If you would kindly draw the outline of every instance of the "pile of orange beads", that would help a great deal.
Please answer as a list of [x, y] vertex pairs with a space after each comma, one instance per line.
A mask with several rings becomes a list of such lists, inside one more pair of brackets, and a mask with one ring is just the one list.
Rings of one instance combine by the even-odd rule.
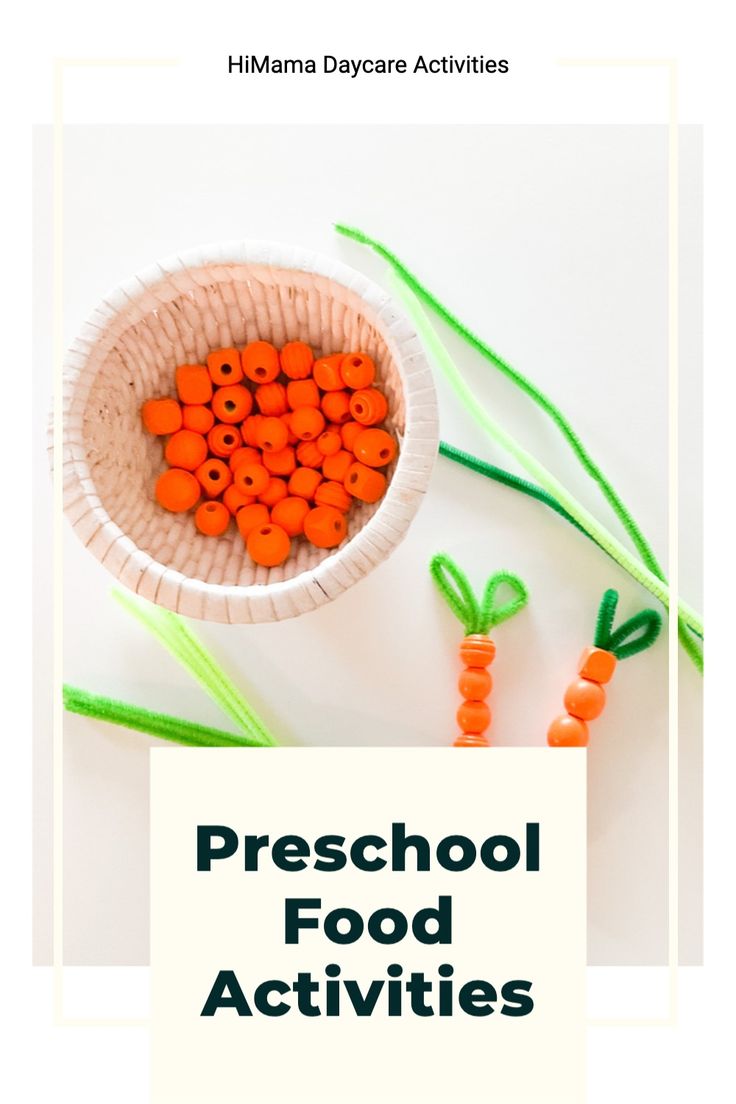
[[[489, 741], [485, 734], [491, 724], [491, 712], [486, 702], [492, 688], [492, 679], [488, 668], [495, 658], [496, 646], [488, 634], [493, 627], [508, 619], [523, 608], [529, 599], [526, 587], [517, 576], [507, 572], [498, 572], [490, 577], [480, 601], [476, 598], [465, 574], [448, 555], [441, 553], [434, 556], [430, 564], [431, 575], [449, 606], [465, 627], [466, 634], [460, 645], [459, 654], [464, 667], [458, 681], [458, 686], [463, 699], [456, 716], [461, 733], [454, 741], [455, 747], [489, 747]], [[501, 585], [509, 586], [514, 596], [501, 606], [496, 604], [497, 591]]]
[[645, 608], [612, 630], [619, 595], [611, 588], [604, 593], [599, 609], [593, 646], [585, 649], [578, 666], [578, 677], [568, 685], [564, 698], [565, 712], [553, 721], [548, 731], [547, 742], [551, 747], [587, 747], [589, 740], [588, 722], [600, 716], [606, 704], [606, 693], [603, 687], [611, 680], [619, 661], [639, 653], [652, 645], [660, 633], [662, 621], [661, 616], [656, 610]]
[[397, 441], [383, 425], [388, 413], [388, 400], [375, 383], [375, 362], [365, 353], [349, 352], [315, 358], [311, 347], [300, 341], [289, 342], [279, 350], [267, 341], [254, 341], [241, 350], [231, 347], [210, 352], [205, 365], [185, 364], [175, 369], [176, 396], [146, 400], [141, 411], [144, 425], [151, 433], [167, 438], [164, 453], [169, 467], [157, 479], [155, 494], [160, 505], [173, 513], [196, 509], [194, 522], [201, 533], [216, 537], [225, 533], [233, 519], [253, 560], [262, 566], [275, 567], [288, 560], [294, 539], [302, 537], [318, 548], [336, 548], [347, 535], [347, 515], [354, 501], [375, 503], [384, 495], [388, 481], [383, 470], [397, 457]]

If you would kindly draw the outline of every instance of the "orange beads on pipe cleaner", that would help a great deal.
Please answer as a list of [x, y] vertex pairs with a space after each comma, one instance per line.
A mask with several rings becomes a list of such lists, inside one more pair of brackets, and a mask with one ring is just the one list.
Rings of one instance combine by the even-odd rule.
[[564, 698], [566, 712], [555, 719], [548, 730], [547, 741], [551, 747], [586, 747], [589, 739], [588, 722], [601, 715], [606, 703], [606, 694], [602, 684], [608, 683], [614, 674], [618, 661], [638, 653], [653, 644], [660, 632], [662, 620], [658, 612], [651, 609], [642, 610], [612, 630], [618, 601], [617, 591], [608, 589], [604, 594], [599, 609], [593, 646], [584, 651], [578, 666], [578, 677], [568, 685]]
[[[459, 656], [465, 667], [458, 680], [458, 687], [464, 699], [457, 712], [457, 719], [461, 732], [454, 742], [455, 747], [489, 747], [489, 742], [485, 734], [491, 723], [491, 712], [485, 701], [492, 689], [492, 679], [487, 669], [494, 660], [496, 651], [495, 645], [488, 635], [491, 628], [510, 618], [524, 607], [529, 599], [525, 584], [515, 575], [502, 571], [490, 576], [479, 603], [470, 585], [467, 577], [449, 556], [442, 553], [434, 556], [429, 566], [431, 575], [450, 608], [465, 627], [466, 635], [460, 645]], [[509, 586], [514, 595], [505, 603], [498, 605], [496, 599], [497, 591], [503, 585]]]

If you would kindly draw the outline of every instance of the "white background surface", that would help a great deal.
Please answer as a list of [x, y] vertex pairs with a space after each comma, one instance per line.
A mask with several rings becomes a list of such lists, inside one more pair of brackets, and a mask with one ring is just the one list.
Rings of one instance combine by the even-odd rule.
[[[69, 127], [64, 143], [65, 341], [108, 288], [151, 261], [198, 243], [237, 236], [274, 238], [331, 253], [385, 283], [386, 267], [368, 251], [333, 234], [332, 221], [351, 222], [390, 245], [439, 297], [562, 406], [665, 562], [667, 515], [666, 389], [667, 349], [666, 129], [659, 127], [424, 127], [398, 127]], [[604, 587], [617, 586], [624, 616], [648, 602], [648, 596], [585, 539], [543, 506], [439, 459], [427, 499], [405, 542], [385, 565], [330, 606], [289, 623], [248, 627], [197, 625], [200, 632], [282, 740], [291, 744], [444, 744], [453, 738], [459, 627], [435, 593], [426, 568], [431, 555], [442, 548], [457, 558], [477, 585], [502, 566], [519, 573], [531, 588], [530, 608], [497, 631], [493, 736], [502, 745], [541, 744], [592, 629]], [[667, 657], [664, 640], [654, 650], [619, 667], [604, 716], [593, 725], [589, 760], [589, 962], [653, 965], [665, 961], [667, 945]], [[69, 964], [139, 964], [147, 961], [147, 738], [75, 717], [65, 718], [65, 952]], [[217, 725], [223, 719], [198, 687], [110, 598], [111, 579], [68, 530], [65, 545], [65, 679], [77, 686]], [[700, 133], [685, 127], [681, 136], [682, 594], [700, 606]], [[609, 525], [617, 526], [550, 423], [485, 363], [445, 332], [450, 349], [495, 414]], [[700, 677], [683, 662], [681, 693], [682, 850], [681, 951], [684, 962], [700, 955]], [[503, 465], [511, 463], [488, 443], [439, 380], [442, 437]], [[43, 282], [50, 134], [37, 134], [38, 261]], [[49, 953], [43, 915], [49, 881], [42, 878], [37, 953]], [[37, 408], [43, 421], [46, 401], [40, 376]]]

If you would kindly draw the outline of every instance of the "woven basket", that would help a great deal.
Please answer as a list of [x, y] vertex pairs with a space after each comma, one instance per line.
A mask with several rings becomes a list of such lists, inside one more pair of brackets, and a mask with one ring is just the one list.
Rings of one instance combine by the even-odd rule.
[[[406, 532], [428, 486], [439, 438], [434, 384], [418, 338], [384, 291], [354, 270], [328, 258], [270, 242], [237, 241], [193, 250], [147, 269], [120, 286], [98, 307], [67, 355], [64, 368], [64, 501], [66, 513], [81, 541], [122, 584], [150, 600], [187, 616], [225, 623], [264, 622], [288, 618], [315, 609], [338, 596], [387, 557]], [[319, 550], [301, 540], [286, 563], [270, 570], [252, 563], [234, 526], [220, 539], [199, 535], [192, 514], [170, 514], [154, 498], [155, 479], [164, 467], [161, 441], [143, 431], [139, 409], [146, 398], [173, 393], [174, 368], [180, 363], [202, 362], [211, 349], [264, 338], [279, 346], [295, 338], [308, 342], [319, 356], [356, 348], [369, 353], [376, 360], [378, 381], [389, 399], [388, 425], [400, 442], [385, 497], [376, 505], [356, 503], [350, 511], [347, 538], [337, 550]]]

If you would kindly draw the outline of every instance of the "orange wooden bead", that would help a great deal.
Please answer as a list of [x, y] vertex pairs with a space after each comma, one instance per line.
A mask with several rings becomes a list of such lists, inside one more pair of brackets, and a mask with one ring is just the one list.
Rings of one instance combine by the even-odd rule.
[[578, 665], [578, 674], [582, 677], [600, 683], [607, 683], [613, 676], [617, 663], [616, 657], [609, 651], [595, 647], [589, 647], [584, 650]]
[[307, 467], [298, 467], [291, 475], [289, 480], [288, 487], [289, 494], [293, 496], [298, 496], [304, 499], [312, 499], [319, 485], [322, 481], [322, 477], [319, 471], [313, 468]]
[[255, 393], [255, 402], [260, 412], [267, 416], [278, 417], [287, 412], [289, 408], [288, 404], [286, 387], [281, 382], [273, 381], [257, 387]]
[[211, 352], [207, 358], [207, 368], [212, 381], [217, 386], [238, 384], [243, 377], [240, 354], [236, 348], [225, 348]]
[[288, 439], [288, 429], [278, 417], [264, 417], [257, 427], [256, 434], [258, 445], [265, 453], [276, 453], [286, 448]]
[[206, 404], [211, 400], [213, 388], [210, 373], [205, 365], [191, 364], [179, 365], [175, 370], [175, 382], [178, 396], [183, 404]]
[[379, 500], [385, 492], [387, 483], [385, 476], [378, 471], [358, 462], [353, 462], [350, 467], [344, 481], [344, 485], [351, 495], [365, 502], [373, 503]]
[[485, 732], [491, 724], [491, 712], [487, 704], [480, 700], [464, 700], [457, 711], [457, 721], [460, 728], [463, 733], [479, 734]]
[[341, 360], [341, 375], [346, 386], [354, 390], [370, 387], [375, 378], [375, 365], [373, 359], [365, 353], [349, 353]]
[[291, 410], [285, 414], [281, 415], [279, 419], [285, 427], [287, 432], [287, 443], [292, 446], [295, 446], [299, 440], [292, 431], [290, 422], [291, 416]]
[[342, 389], [344, 385], [340, 371], [340, 367], [344, 354], [337, 354], [316, 359], [313, 366], [313, 376], [319, 388], [323, 391], [334, 391]]
[[270, 516], [268, 507], [260, 503], [253, 503], [243, 507], [237, 511], [236, 518], [236, 522], [239, 532], [245, 541], [247, 537], [254, 528], [268, 524], [270, 520]]
[[292, 412], [289, 423], [292, 432], [300, 441], [314, 441], [324, 429], [325, 420], [320, 410], [314, 407], [308, 406], [298, 408]]
[[182, 410], [180, 404], [172, 398], [146, 400], [141, 409], [141, 414], [144, 426], [151, 433], [157, 435], [164, 435], [174, 433], [182, 428]]
[[197, 479], [208, 497], [217, 497], [232, 483], [232, 474], [227, 466], [220, 458], [209, 458], [195, 472]]
[[549, 727], [547, 738], [548, 745], [554, 747], [584, 747], [588, 745], [589, 737], [588, 727], [584, 720], [568, 714], [563, 714], [556, 718]]
[[458, 680], [458, 687], [463, 699], [483, 700], [490, 694], [492, 687], [492, 677], [486, 669], [482, 668], [467, 667], [461, 673]]
[[208, 453], [207, 442], [203, 435], [182, 429], [170, 437], [165, 448], [165, 458], [171, 467], [193, 471], [202, 464], [207, 457]]
[[339, 425], [343, 424], [351, 419], [350, 408], [350, 397], [348, 392], [343, 390], [327, 392], [323, 397], [321, 403], [321, 409], [325, 417], [328, 421]]
[[460, 659], [467, 667], [486, 668], [493, 662], [496, 652], [495, 644], [488, 636], [480, 634], [468, 634], [460, 644], [459, 653]]
[[342, 441], [338, 430], [329, 428], [321, 433], [317, 440], [317, 446], [323, 456], [335, 455], [341, 448]]
[[217, 536], [222, 535], [226, 530], [229, 524], [231, 514], [226, 505], [218, 501], [209, 501], [201, 504], [195, 512], [195, 525], [204, 535]]
[[360, 434], [365, 430], [365, 426], [360, 423], [353, 420], [345, 423], [341, 425], [340, 430], [344, 448], [352, 453], [354, 449], [355, 442]]
[[314, 441], [303, 441], [296, 447], [296, 454], [298, 463], [304, 467], [317, 468], [321, 466], [325, 458], [323, 453], [319, 449]]
[[240, 449], [241, 435], [236, 426], [218, 423], [214, 425], [207, 435], [207, 441], [211, 453], [220, 458], [228, 458]]
[[235, 485], [231, 485], [225, 489], [223, 496], [223, 502], [234, 517], [240, 509], [255, 502], [256, 501], [254, 496], [243, 494]]
[[247, 417], [244, 421], [241, 428], [243, 439], [246, 445], [252, 447], [257, 447], [257, 440], [258, 428], [264, 416], [260, 414], [255, 414]]
[[564, 704], [568, 713], [580, 719], [587, 721], [595, 719], [602, 713], [606, 703], [606, 693], [600, 683], [584, 678], [577, 678], [567, 687], [564, 698]]
[[288, 446], [277, 451], [270, 452], [264, 450], [262, 462], [270, 474], [280, 476], [289, 476], [297, 467], [295, 451], [292, 447]]
[[211, 410], [206, 405], [185, 405], [182, 409], [182, 428], [206, 435], [214, 424], [215, 419]]
[[230, 468], [233, 473], [244, 464], [259, 464], [261, 461], [261, 453], [259, 449], [251, 446], [243, 446], [236, 449], [229, 457], [228, 463]]
[[320, 403], [320, 391], [313, 379], [300, 379], [289, 382], [286, 388], [288, 405], [292, 411], [304, 406], [309, 407], [319, 407]]
[[490, 743], [486, 737], [480, 733], [463, 733], [454, 740], [454, 747], [490, 747]]
[[336, 547], [345, 538], [347, 531], [347, 522], [344, 514], [330, 506], [317, 506], [306, 515], [304, 521], [304, 535], [315, 546], [321, 548], [329, 548]]
[[274, 523], [280, 526], [292, 537], [303, 534], [304, 520], [310, 509], [310, 505], [303, 497], [289, 496], [284, 498], [273, 506], [271, 513], [271, 517]]
[[313, 498], [318, 505], [331, 506], [339, 510], [344, 513], [348, 511], [352, 501], [350, 496], [342, 484], [335, 481], [324, 481], [318, 487]]
[[271, 508], [288, 496], [287, 484], [285, 480], [274, 476], [270, 478], [264, 490], [258, 496], [258, 501], [270, 508]]
[[247, 388], [241, 385], [219, 387], [215, 392], [212, 399], [211, 407], [216, 419], [224, 423], [231, 424], [240, 423], [251, 413], [253, 402], [252, 394]]
[[384, 420], [388, 411], [387, 401], [383, 393], [374, 388], [362, 389], [353, 393], [350, 403], [350, 411], [353, 419], [363, 425], [373, 425]]
[[342, 449], [337, 452], [329, 456], [324, 457], [322, 468], [322, 472], [326, 479], [334, 480], [342, 484], [353, 461], [353, 455], [344, 449]]
[[306, 343], [299, 341], [292, 341], [284, 345], [279, 353], [281, 369], [290, 380], [303, 380], [311, 375], [314, 359], [312, 349]]
[[186, 364], [175, 367], [175, 384], [178, 396], [182, 403], [200, 405], [208, 403], [212, 395], [212, 381], [208, 370], [204, 365], [194, 364]]
[[191, 509], [196, 503], [200, 496], [200, 487], [198, 481], [191, 472], [175, 468], [169, 468], [158, 477], [155, 489], [155, 496], [160, 505], [172, 512], [181, 512]]
[[233, 481], [235, 485], [243, 494], [258, 496], [264, 491], [268, 484], [270, 477], [268, 470], [260, 463], [252, 463], [238, 466], [233, 475]]
[[248, 379], [258, 384], [264, 384], [276, 380], [280, 371], [279, 355], [275, 347], [267, 341], [254, 341], [247, 345], [241, 354], [241, 361], [243, 370]]
[[384, 430], [375, 428], [369, 428], [363, 430], [356, 438], [354, 446], [354, 453], [357, 460], [371, 467], [379, 468], [387, 465], [395, 458], [397, 450], [396, 442], [392, 436]]
[[291, 541], [286, 531], [279, 525], [269, 522], [268, 524], [254, 528], [250, 533], [247, 539], [247, 550], [253, 560], [260, 565], [270, 567], [278, 566], [288, 558], [291, 548]]

